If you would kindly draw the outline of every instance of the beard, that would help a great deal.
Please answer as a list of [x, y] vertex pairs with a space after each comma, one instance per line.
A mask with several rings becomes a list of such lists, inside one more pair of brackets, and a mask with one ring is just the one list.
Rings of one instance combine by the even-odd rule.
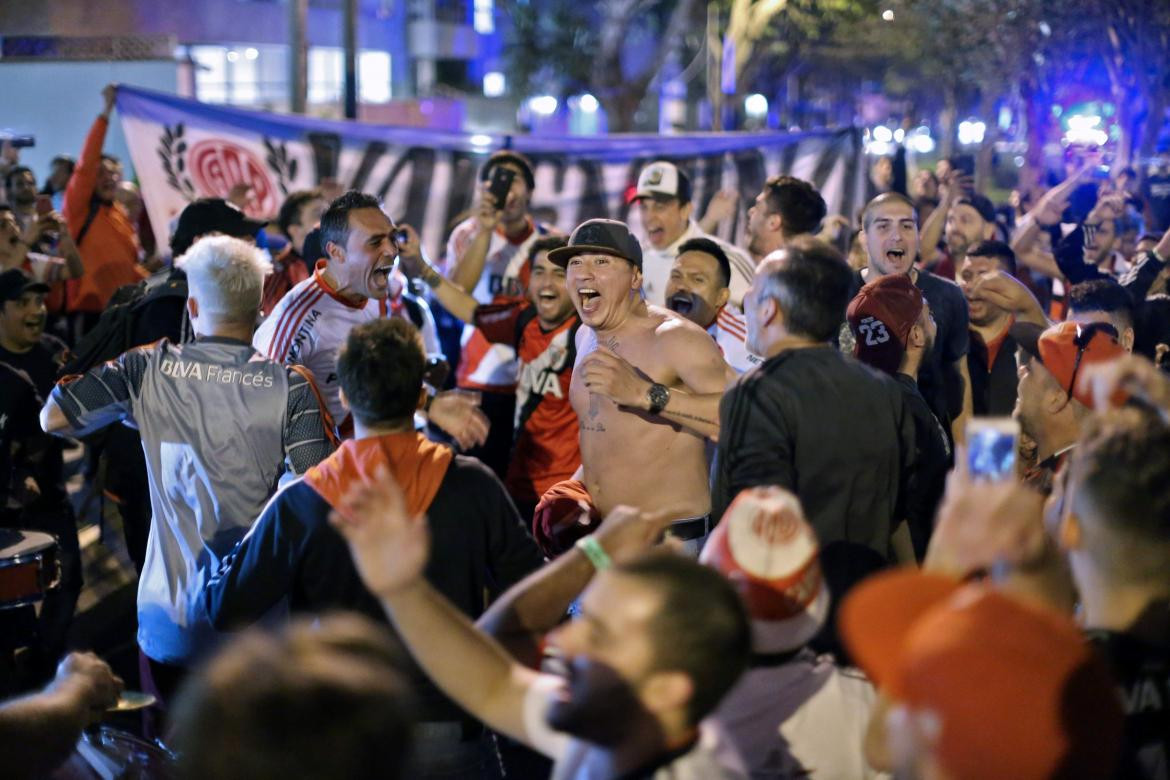
[[569, 694], [567, 699], [553, 698], [544, 715], [549, 727], [597, 745], [610, 746], [618, 744], [628, 736], [631, 724], [640, 718], [654, 719], [652, 715], [645, 710], [632, 685], [625, 680], [612, 668], [596, 661], [580, 659], [570, 663], [567, 682]]

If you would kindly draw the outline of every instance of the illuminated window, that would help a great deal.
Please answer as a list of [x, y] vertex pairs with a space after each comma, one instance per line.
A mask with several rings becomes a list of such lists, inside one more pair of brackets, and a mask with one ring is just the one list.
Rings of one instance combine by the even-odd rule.
[[391, 58], [389, 52], [377, 51], [360, 51], [358, 61], [358, 84], [360, 101], [364, 103], [385, 103], [391, 100]]
[[474, 0], [474, 5], [473, 26], [476, 32], [482, 34], [490, 34], [494, 32], [494, 0]]

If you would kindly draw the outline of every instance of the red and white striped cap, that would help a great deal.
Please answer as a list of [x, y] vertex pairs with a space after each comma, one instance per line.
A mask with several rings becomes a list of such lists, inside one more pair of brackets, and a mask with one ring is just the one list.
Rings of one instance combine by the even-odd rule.
[[800, 648], [812, 639], [825, 623], [830, 596], [822, 575], [818, 557], [819, 546], [815, 533], [806, 521], [798, 499], [794, 494], [776, 485], [744, 489], [734, 500], [704, 547], [700, 561], [717, 569], [731, 580], [744, 600], [752, 618], [753, 650], [764, 653], [784, 652]]

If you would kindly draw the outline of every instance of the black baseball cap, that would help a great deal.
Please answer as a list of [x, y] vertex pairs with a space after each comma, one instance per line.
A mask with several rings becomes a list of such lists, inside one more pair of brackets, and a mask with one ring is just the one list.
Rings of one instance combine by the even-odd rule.
[[548, 255], [549, 261], [561, 267], [566, 267], [570, 258], [577, 255], [587, 253], [605, 254], [619, 257], [631, 262], [637, 269], [642, 270], [642, 253], [640, 245], [630, 232], [628, 226], [620, 221], [605, 219], [592, 219], [581, 224], [570, 235], [567, 246], [550, 251]]
[[26, 292], [48, 293], [51, 289], [47, 284], [37, 281], [21, 268], [13, 268], [0, 273], [0, 303], [19, 299]]
[[218, 233], [239, 238], [254, 237], [268, 222], [248, 218], [238, 207], [222, 198], [204, 198], [192, 202], [181, 213], [174, 233], [171, 239], [171, 250], [176, 257], [185, 253], [199, 236], [210, 233]]

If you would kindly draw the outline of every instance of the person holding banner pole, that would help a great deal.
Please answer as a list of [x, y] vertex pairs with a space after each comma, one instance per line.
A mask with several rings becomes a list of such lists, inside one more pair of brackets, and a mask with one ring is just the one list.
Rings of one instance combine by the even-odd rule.
[[[533, 168], [526, 156], [510, 150], [499, 150], [491, 155], [480, 170], [478, 198], [473, 215], [455, 227], [449, 239], [446, 252], [447, 276], [456, 286], [473, 296], [479, 304], [487, 305], [524, 295], [529, 279], [528, 251], [536, 240], [556, 232], [551, 226], [536, 221], [528, 212], [535, 182]], [[483, 410], [492, 424], [488, 438], [483, 446], [469, 452], [494, 470], [503, 480], [506, 476], [513, 438], [513, 423], [519, 366], [513, 345], [493, 343], [469, 323], [462, 334], [462, 352], [456, 376], [457, 387], [481, 393]]]

